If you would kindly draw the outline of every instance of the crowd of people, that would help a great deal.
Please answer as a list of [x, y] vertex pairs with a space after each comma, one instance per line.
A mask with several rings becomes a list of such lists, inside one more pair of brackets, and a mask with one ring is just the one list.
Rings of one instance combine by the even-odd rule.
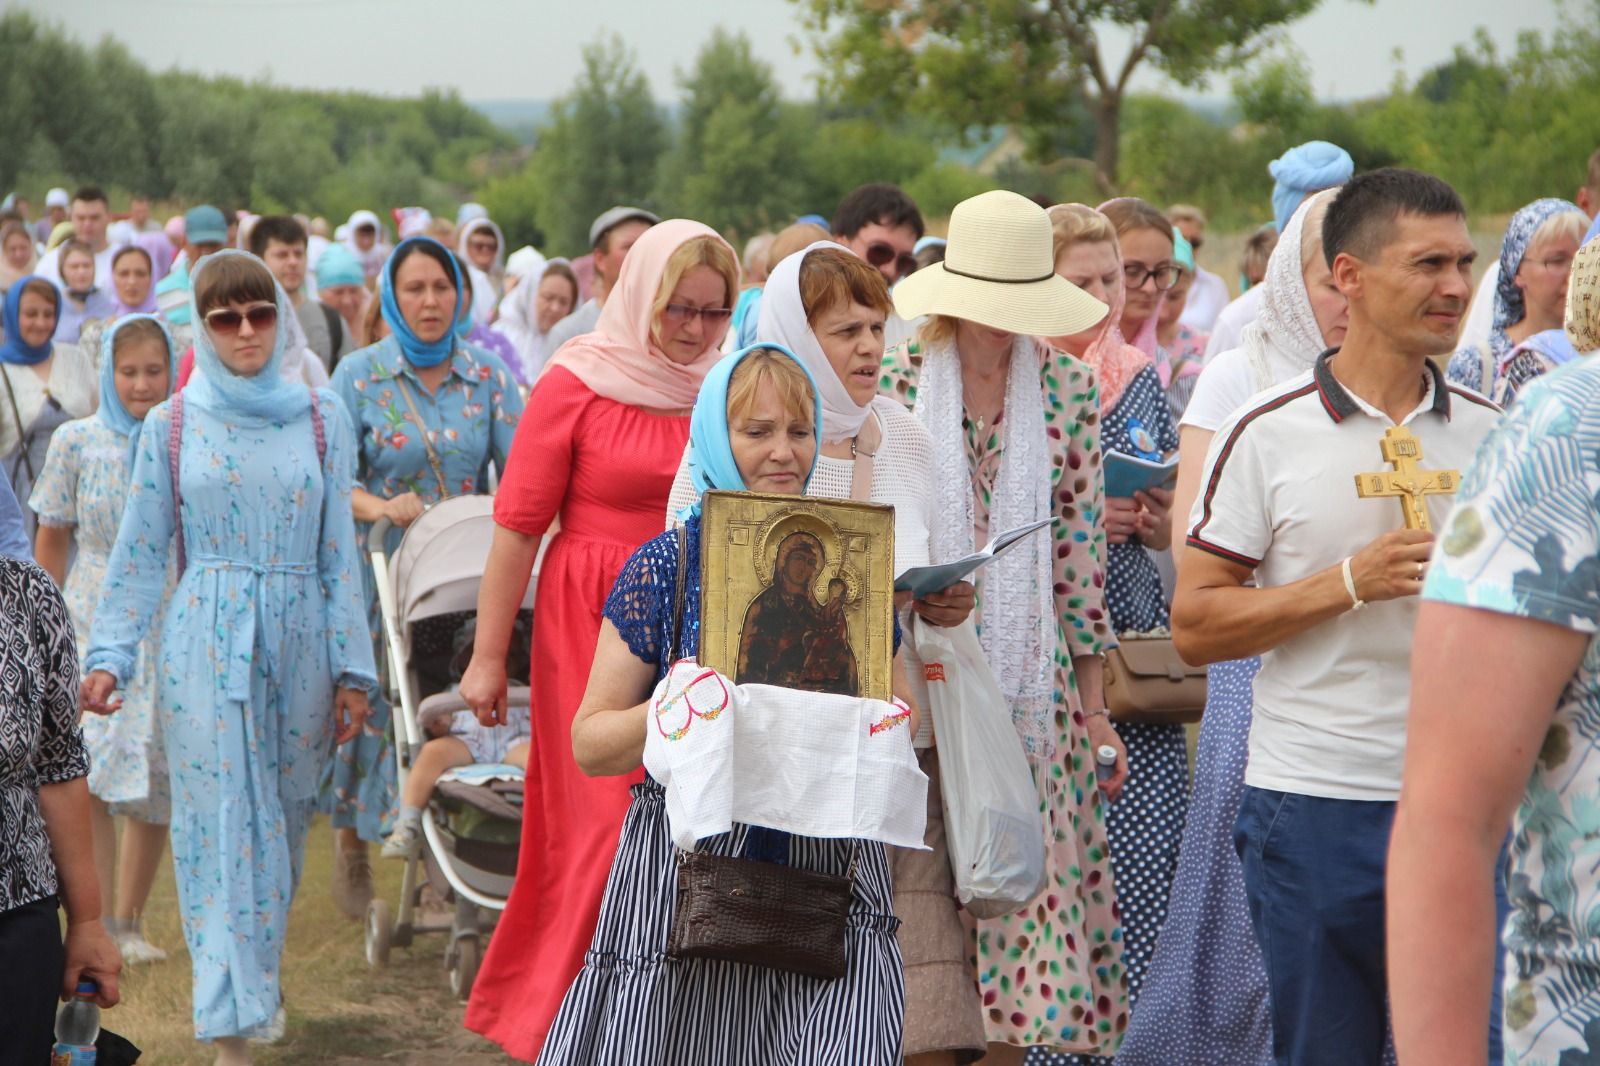
[[[900, 188], [863, 185], [834, 210], [734, 245], [705, 224], [620, 205], [593, 220], [587, 254], [570, 260], [516, 248], [476, 203], [445, 219], [413, 206], [342, 222], [195, 206], [161, 226], [142, 197], [117, 218], [99, 187], [49, 191], [42, 220], [15, 194], [0, 209], [0, 464], [0, 1002], [0, 1061], [44, 1062], [55, 998], [92, 978], [111, 1007], [123, 967], [165, 963], [140, 921], [169, 841], [192, 980], [193, 1032], [228, 1066], [285, 1033], [284, 941], [313, 819], [327, 814], [337, 834], [332, 897], [355, 920], [374, 898], [370, 855], [414, 856], [433, 779], [471, 761], [512, 762], [525, 779], [518, 873], [468, 1002], [464, 1023], [520, 1060], [548, 1064], [687, 1063], [1290, 1066], [1589, 1061], [1600, 1005], [1591, 809], [1600, 731], [1600, 567], [1600, 196], [1600, 150], [1572, 201], [1545, 197], [1517, 211], [1475, 296], [1467, 208], [1441, 179], [1401, 167], [1358, 173], [1346, 151], [1316, 140], [1273, 162], [1272, 222], [1247, 239], [1237, 290], [1198, 263], [1208, 220], [1194, 204], [1047, 204], [999, 190], [961, 202], [938, 237]], [[963, 558], [1004, 530], [1050, 525], [948, 589], [895, 599], [895, 691], [928, 792], [923, 849], [737, 824], [697, 849], [848, 878], [843, 977], [669, 953], [679, 866], [664, 787], [644, 769], [653, 695], [699, 640], [703, 493], [716, 489], [854, 500], [892, 508], [895, 571]], [[477, 725], [422, 747], [399, 791], [377, 580], [363, 547], [378, 526], [390, 553], [429, 506], [462, 494], [493, 494], [494, 533], [458, 689]], [[950, 791], [929, 696], [931, 630], [970, 630], [1026, 757], [1044, 846], [1043, 889], [1017, 912], [981, 918], [959, 904], [945, 820]], [[1131, 640], [1163, 640], [1207, 676], [1194, 759], [1182, 723], [1109, 710], [1107, 656]], [[531, 714], [508, 708], [508, 658], [525, 651], [540, 694]], [[1177, 474], [1110, 496], [1105, 471], [1112, 458]], [[530, 648], [516, 648], [519, 609], [538, 568]]]

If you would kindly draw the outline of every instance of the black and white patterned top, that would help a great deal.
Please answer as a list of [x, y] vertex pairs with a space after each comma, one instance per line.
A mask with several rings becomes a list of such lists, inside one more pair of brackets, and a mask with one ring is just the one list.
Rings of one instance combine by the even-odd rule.
[[57, 894], [57, 876], [38, 800], [39, 787], [87, 776], [89, 764], [78, 721], [78, 667], [72, 626], [62, 597], [53, 580], [36, 565], [0, 556], [0, 913]]

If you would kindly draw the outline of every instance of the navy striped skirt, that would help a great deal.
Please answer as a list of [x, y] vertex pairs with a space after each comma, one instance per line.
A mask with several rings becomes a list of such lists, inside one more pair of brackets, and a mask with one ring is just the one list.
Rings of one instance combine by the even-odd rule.
[[[857, 845], [860, 849], [854, 896], [847, 924], [847, 974], [831, 982], [754, 966], [708, 960], [674, 960], [664, 955], [676, 889], [675, 850], [669, 837], [663, 789], [649, 778], [635, 788], [610, 871], [594, 938], [582, 969], [568, 991], [538, 1061], [545, 1066], [703, 1066], [900, 1066], [905, 991], [886, 855], [881, 843], [790, 837], [789, 862], [797, 868], [843, 875]], [[721, 855], [742, 854], [747, 827], [736, 826], [734, 832], [701, 840], [698, 849]]]

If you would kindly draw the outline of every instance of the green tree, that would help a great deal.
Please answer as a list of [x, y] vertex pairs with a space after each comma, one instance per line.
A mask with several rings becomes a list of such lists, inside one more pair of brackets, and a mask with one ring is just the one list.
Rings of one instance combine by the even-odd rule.
[[[1095, 129], [1095, 160], [1102, 183], [1112, 189], [1120, 177], [1119, 131], [1130, 78], [1141, 65], [1150, 65], [1183, 87], [1198, 86], [1214, 71], [1235, 66], [1252, 54], [1265, 35], [1313, 10], [1316, 0], [1008, 0], [792, 0], [801, 7], [832, 86], [852, 99], [904, 107], [943, 119], [957, 129], [1005, 124], [1051, 136], [1080, 104], [1092, 110]], [[1128, 50], [1119, 58], [1104, 56], [1097, 28], [1113, 24], [1132, 36]]]
[[562, 253], [580, 254], [587, 251], [587, 230], [593, 219], [605, 209], [620, 203], [649, 207], [659, 160], [666, 144], [665, 126], [646, 81], [630, 52], [615, 35], [583, 49], [583, 70], [574, 89], [555, 103], [550, 123], [541, 132], [529, 166], [535, 224], [548, 235], [551, 247]]
[[699, 53], [692, 71], [679, 77], [685, 100], [675, 143], [661, 163], [657, 200], [677, 213], [694, 218], [732, 236], [747, 236], [771, 225], [791, 212], [797, 186], [785, 162], [799, 153], [787, 150], [777, 88], [769, 65], [754, 58], [748, 37], [718, 28]]

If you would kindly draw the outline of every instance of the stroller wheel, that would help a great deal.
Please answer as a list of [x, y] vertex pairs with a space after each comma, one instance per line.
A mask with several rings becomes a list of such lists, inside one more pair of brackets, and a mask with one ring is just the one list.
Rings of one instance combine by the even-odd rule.
[[365, 919], [365, 952], [368, 965], [375, 969], [388, 967], [393, 931], [389, 905], [385, 899], [375, 898], [368, 903]]
[[455, 940], [449, 973], [451, 991], [457, 999], [464, 1001], [469, 998], [479, 963], [479, 941], [476, 937], [466, 936]]

